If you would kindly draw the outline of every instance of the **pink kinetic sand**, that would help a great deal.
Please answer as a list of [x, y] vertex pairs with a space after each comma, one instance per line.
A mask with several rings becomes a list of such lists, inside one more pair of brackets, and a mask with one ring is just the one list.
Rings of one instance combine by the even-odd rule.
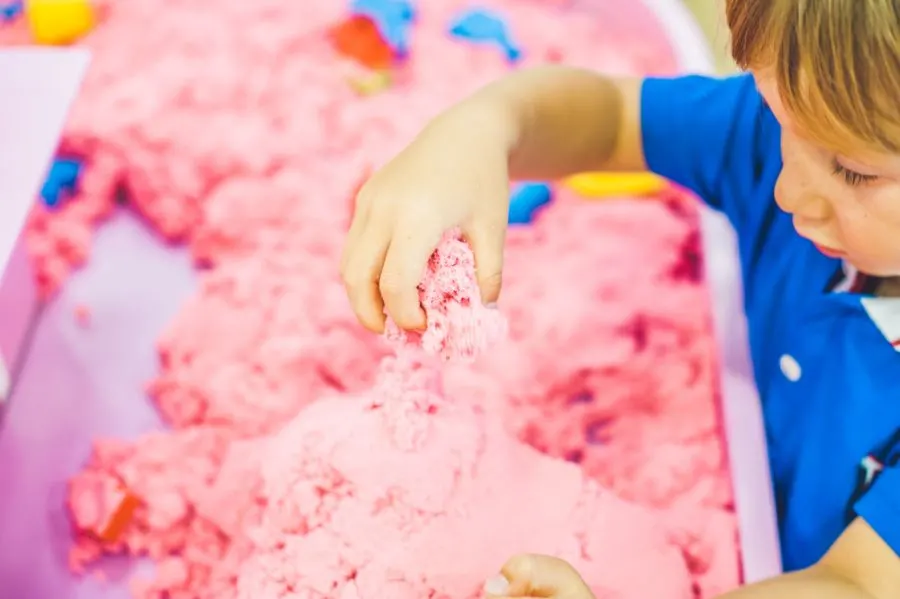
[[405, 332], [388, 319], [385, 337], [400, 351], [405, 346], [421, 347], [426, 353], [438, 356], [447, 361], [463, 361], [469, 363], [486, 347], [505, 333], [505, 321], [498, 318], [496, 311], [482, 306], [478, 292], [474, 256], [465, 243], [451, 236], [444, 239], [438, 251], [433, 254], [426, 267], [420, 287], [420, 301], [428, 317], [428, 327], [423, 333]]
[[[430, 363], [409, 380], [381, 340], [361, 330], [350, 312], [336, 269], [351, 195], [363, 172], [382, 163], [444, 105], [510, 69], [496, 48], [466, 45], [445, 35], [447, 24], [467, 1], [421, 0], [410, 55], [390, 90], [359, 98], [324, 34], [346, 14], [339, 1], [135, 0], [109, 5], [104, 21], [85, 41], [95, 58], [61, 150], [87, 161], [80, 195], [55, 212], [37, 209], [28, 237], [44, 294], [51, 294], [88, 255], [93, 231], [122, 197], [163, 239], [187, 243], [202, 270], [198, 290], [159, 339], [160, 370], [147, 390], [170, 428], [133, 440], [98, 440], [86, 470], [74, 479], [69, 493], [77, 537], [72, 565], [87, 568], [103, 554], [144, 555], [156, 562], [155, 577], [134, 586], [137, 598], [221, 599], [292, 586], [299, 597], [371, 596], [391, 592], [470, 596], [510, 553], [527, 550], [561, 553], [578, 561], [596, 588], [620, 592], [622, 597], [711, 597], [739, 582], [735, 521], [718, 422], [714, 357], [693, 207], [676, 198], [664, 203], [588, 203], [561, 192], [536, 225], [510, 231], [501, 310], [509, 316], [509, 335], [473, 364], [443, 364], [443, 394]], [[592, 17], [544, 0], [495, 0], [488, 5], [507, 16], [529, 64], [559, 60], [621, 73], [672, 72], [669, 48], [640, 2], [596, 4]], [[433, 326], [468, 315], [465, 327], [431, 328], [418, 342], [439, 356], [472, 355], [501, 331], [492, 311], [476, 311], [480, 304], [432, 303]], [[400, 395], [385, 395], [386, 383], [396, 377], [416, 383]], [[530, 528], [512, 527], [511, 516], [528, 513]], [[462, 280], [426, 275], [425, 285], [468, 281]], [[128, 496], [141, 502], [130, 516], [120, 508]], [[468, 254], [444, 253], [469, 269]], [[22, 32], [0, 30], [12, 44]]]
[[445, 360], [472, 359], [504, 328], [498, 312], [482, 307], [477, 291], [472, 255], [459, 240], [445, 239], [432, 259], [420, 291], [430, 326], [419, 340], [424, 353], [408, 340], [391, 334], [398, 355], [384, 359], [374, 389], [360, 396], [323, 399], [308, 407], [263, 447], [259, 496], [264, 499], [260, 526], [250, 532], [253, 556], [241, 565], [237, 580], [238, 598], [283, 597], [478, 597], [493, 567], [515, 552], [531, 550], [560, 554], [582, 568], [600, 598], [691, 597], [691, 578], [681, 555], [668, 541], [651, 511], [624, 502], [585, 477], [577, 467], [541, 455], [512, 438], [499, 420], [468, 404], [459, 404], [445, 397], [437, 364], [426, 357], [434, 353]]
[[[529, 550], [559, 554], [581, 566], [600, 598], [693, 597], [689, 568], [652, 510], [621, 500], [586, 477], [576, 466], [540, 454], [509, 435], [497, 413], [445, 397], [439, 369], [441, 361], [471, 360], [505, 329], [499, 312], [480, 305], [471, 252], [458, 239], [447, 237], [434, 255], [419, 290], [430, 327], [417, 339], [391, 327], [387, 336], [397, 354], [383, 358], [374, 388], [357, 396], [324, 398], [307, 407], [271, 438], [237, 442], [226, 448], [216, 430], [194, 431], [173, 441], [149, 440], [137, 454], [109, 445], [99, 447], [92, 467], [72, 481], [72, 508], [77, 528], [97, 539], [106, 525], [110, 502], [98, 503], [97, 497], [117, 496], [123, 487], [146, 501], [121, 540], [107, 544], [163, 558], [156, 580], [134, 584], [141, 596], [165, 597], [167, 593], [245, 599], [292, 597], [476, 597], [493, 568], [514, 552]], [[93, 558], [102, 543], [85, 538], [74, 558]], [[162, 466], [168, 461], [182, 462], [177, 468]]]

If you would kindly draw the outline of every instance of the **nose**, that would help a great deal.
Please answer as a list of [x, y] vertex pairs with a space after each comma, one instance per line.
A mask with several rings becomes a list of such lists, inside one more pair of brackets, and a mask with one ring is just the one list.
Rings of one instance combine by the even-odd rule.
[[804, 221], [816, 223], [827, 221], [832, 217], [832, 208], [830, 202], [825, 198], [817, 194], [808, 192], [804, 190], [797, 194], [786, 193], [785, 187], [782, 183], [782, 178], [779, 178], [775, 188], [775, 199], [781, 209]]

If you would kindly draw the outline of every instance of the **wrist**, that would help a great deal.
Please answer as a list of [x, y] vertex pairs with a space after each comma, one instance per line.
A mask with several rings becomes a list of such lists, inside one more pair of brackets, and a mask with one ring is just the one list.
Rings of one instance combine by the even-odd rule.
[[514, 106], [500, 94], [493, 93], [490, 88], [485, 88], [444, 112], [432, 122], [432, 127], [452, 131], [456, 133], [465, 132], [466, 136], [474, 136], [482, 143], [498, 144], [499, 148], [509, 156], [520, 140], [522, 127]]

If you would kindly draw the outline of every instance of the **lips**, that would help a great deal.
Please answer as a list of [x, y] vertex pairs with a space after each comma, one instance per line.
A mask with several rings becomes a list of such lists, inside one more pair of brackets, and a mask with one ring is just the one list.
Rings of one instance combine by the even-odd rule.
[[841, 258], [845, 256], [844, 252], [833, 248], [831, 248], [817, 244], [814, 244], [817, 250], [824, 255], [833, 258]]
[[793, 220], [794, 229], [799, 235], [812, 243], [821, 254], [833, 258], [842, 258], [846, 257], [846, 253], [840, 250], [828, 246], [822, 245], [814, 241], [813, 235], [805, 235], [803, 223], [799, 222], [795, 216]]

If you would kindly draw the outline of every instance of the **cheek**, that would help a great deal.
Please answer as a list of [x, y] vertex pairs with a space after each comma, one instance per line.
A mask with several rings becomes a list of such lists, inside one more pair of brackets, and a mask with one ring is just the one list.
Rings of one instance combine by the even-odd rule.
[[872, 221], [891, 230], [897, 239], [898, 246], [900, 246], [900, 182], [894, 181], [887, 181], [870, 191], [862, 194], [858, 203], [861, 218]]
[[877, 244], [883, 246], [891, 246], [900, 251], [900, 203], [893, 201], [900, 199], [900, 195], [897, 191], [900, 186], [893, 185], [881, 188], [869, 193], [863, 192], [853, 199], [842, 204], [838, 219], [843, 235], [863, 245]]

